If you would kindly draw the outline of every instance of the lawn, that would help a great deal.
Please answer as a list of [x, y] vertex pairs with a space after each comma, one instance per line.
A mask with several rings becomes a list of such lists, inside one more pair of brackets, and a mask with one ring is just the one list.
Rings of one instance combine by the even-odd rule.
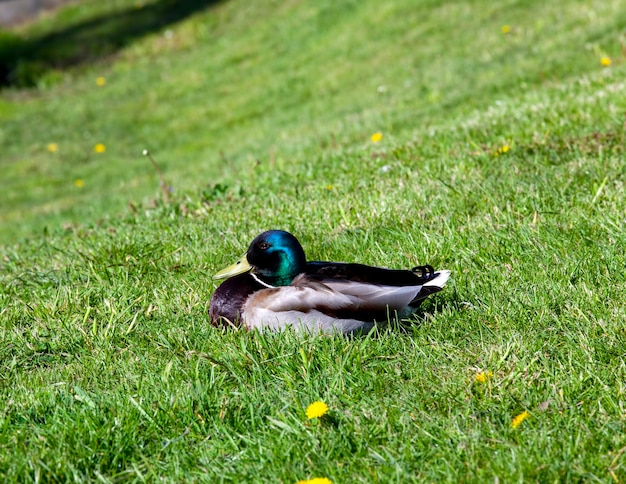
[[[0, 474], [4, 481], [126, 481], [283, 482], [325, 477], [336, 483], [448, 481], [623, 482], [626, 478], [625, 141], [626, 73], [623, 37], [626, 13], [619, 2], [582, 1], [540, 2], [330, 1], [86, 1], [81, 0], [0, 35], [4, 87], [0, 94], [0, 208]], [[368, 336], [351, 338], [219, 330], [208, 324], [208, 301], [216, 285], [211, 275], [240, 256], [255, 235], [272, 227], [297, 234], [310, 259], [352, 261], [397, 268], [427, 263], [454, 272], [447, 288], [426, 303], [412, 325], [383, 325]], [[321, 419], [307, 419], [307, 405], [321, 399], [330, 409]], [[163, 194], [159, 174], [142, 150], [149, 149], [168, 187]]]

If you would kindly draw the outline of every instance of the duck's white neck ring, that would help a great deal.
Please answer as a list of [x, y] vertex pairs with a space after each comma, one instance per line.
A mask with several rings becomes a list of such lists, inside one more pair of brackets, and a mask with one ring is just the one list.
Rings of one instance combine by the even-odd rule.
[[263, 281], [259, 278], [253, 273], [251, 273], [251, 276], [260, 284], [266, 287], [267, 288], [275, 288], [275, 286], [273, 286]]

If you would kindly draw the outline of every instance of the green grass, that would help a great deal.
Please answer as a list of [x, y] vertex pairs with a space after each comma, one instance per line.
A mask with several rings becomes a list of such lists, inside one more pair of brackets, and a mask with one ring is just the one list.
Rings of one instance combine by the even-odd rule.
[[[324, 476], [336, 482], [487, 481], [626, 481], [626, 344], [624, 107], [625, 73], [620, 41], [626, 14], [612, 2], [408, 2], [207, 2], [201, 10], [157, 2], [136, 18], [136, 1], [79, 2], [6, 35], [38, 64], [34, 88], [6, 87], [0, 100], [1, 179], [0, 204], [0, 474], [6, 481], [179, 481], [290, 482]], [[215, 284], [209, 276], [239, 256], [253, 237], [268, 228], [283, 228], [297, 234], [311, 259], [346, 260], [398, 268], [427, 263], [454, 271], [449, 287], [426, 304], [413, 326], [382, 328], [364, 339], [223, 331], [210, 327], [206, 310]], [[119, 19], [87, 38], [89, 21], [117, 12], [139, 21], [135, 29]], [[150, 148], [173, 190], [167, 203], [161, 199], [158, 176], [140, 150]], [[307, 422], [306, 405], [321, 398], [331, 408], [327, 419]], [[38, 54], [36, 40], [62, 30], [52, 53]], [[531, 415], [514, 430], [511, 420], [525, 410]], [[86, 50], [78, 60], [70, 47], [83, 40]], [[474, 379], [479, 372], [494, 373], [483, 383]], [[599, 65], [604, 54], [613, 58], [610, 68]], [[384, 134], [380, 144], [369, 141], [377, 130]], [[106, 45], [105, 59], [90, 50]], [[92, 151], [96, 143], [106, 144], [105, 154]]]

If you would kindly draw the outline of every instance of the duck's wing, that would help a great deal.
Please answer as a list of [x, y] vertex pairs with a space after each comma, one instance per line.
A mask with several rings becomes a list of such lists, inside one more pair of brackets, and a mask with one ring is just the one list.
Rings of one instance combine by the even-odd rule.
[[417, 296], [423, 286], [393, 286], [370, 284], [341, 280], [326, 280], [322, 282], [305, 275], [300, 275], [288, 286], [260, 290], [252, 295], [246, 302], [243, 309], [243, 315], [247, 329], [262, 328], [278, 329], [290, 326], [315, 332], [335, 332], [350, 333], [356, 331], [369, 331], [373, 326], [374, 319], [382, 320], [410, 304]]
[[443, 270], [435, 271], [433, 267], [429, 265], [417, 266], [410, 270], [397, 270], [351, 263], [316, 261], [309, 261], [306, 267], [306, 274], [311, 278], [329, 284], [333, 281], [344, 281], [359, 282], [375, 286], [421, 286], [422, 288], [409, 304], [414, 309], [431, 295], [442, 290], [451, 274], [450, 270]]
[[421, 285], [429, 281], [435, 277], [436, 273], [432, 267], [428, 265], [414, 267], [412, 270], [395, 269], [391, 269], [361, 264], [336, 262], [316, 261], [308, 261], [306, 267], [306, 274], [312, 278], [325, 282], [330, 279], [335, 280], [345, 280], [370, 284], [374, 284], [392, 286], [408, 286]]

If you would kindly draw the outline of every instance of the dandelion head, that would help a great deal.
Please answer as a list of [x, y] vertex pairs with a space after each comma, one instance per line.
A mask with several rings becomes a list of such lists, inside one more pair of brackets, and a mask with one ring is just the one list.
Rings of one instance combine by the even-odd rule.
[[510, 25], [506, 24], [501, 27], [501, 31], [503, 34], [507, 34], [510, 33], [511, 29]]
[[373, 143], [377, 143], [381, 141], [383, 138], [383, 134], [380, 132], [376, 132], [371, 135], [371, 140]]
[[612, 63], [612, 62], [611, 58], [607, 56], [603, 56], [600, 60], [601, 65], [604, 67], [609, 67]]
[[505, 144], [497, 149], [495, 152], [495, 156], [499, 156], [506, 153], [510, 151], [511, 147], [507, 144]]
[[55, 143], [49, 143], [47, 146], [47, 150], [50, 152], [54, 153], [54, 152], [58, 151], [58, 145]]
[[484, 371], [477, 373], [474, 378], [474, 381], [480, 383], [486, 383], [487, 380], [493, 376], [493, 372], [491, 371]]
[[101, 87], [105, 85], [106, 83], [106, 78], [102, 76], [98, 76], [100, 77], [97, 77], [96, 82], [97, 86]]
[[522, 423], [522, 422], [530, 416], [529, 412], [525, 410], [525, 411], [518, 415], [513, 418], [511, 423], [511, 427], [514, 429], [518, 428]]
[[332, 191], [334, 187], [333, 186], [332, 184], [328, 184], [326, 187], [326, 188], [328, 191]]
[[306, 410], [306, 415], [308, 419], [319, 418], [326, 414], [329, 409], [325, 403], [321, 401], [315, 401], [308, 406]]
[[94, 146], [94, 151], [97, 153], [104, 153], [106, 150], [105, 144], [99, 143]]
[[82, 188], [84, 185], [84, 181], [81, 179], [77, 179], [74, 181], [74, 185], [79, 188]]

